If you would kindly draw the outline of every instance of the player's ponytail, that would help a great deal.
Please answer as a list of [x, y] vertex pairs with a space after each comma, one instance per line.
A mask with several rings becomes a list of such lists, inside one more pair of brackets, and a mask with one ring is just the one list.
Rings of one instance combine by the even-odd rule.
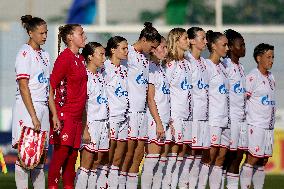
[[42, 19], [38, 17], [33, 17], [30, 15], [23, 15], [25, 16], [21, 16], [21, 20], [23, 28], [26, 29], [27, 33], [31, 32], [29, 31], [34, 31], [36, 28], [37, 27], [41, 25], [46, 24], [46, 22]]
[[75, 30], [76, 27], [80, 27], [82, 25], [78, 24], [67, 24], [63, 26], [61, 26], [59, 27], [58, 40], [58, 54], [60, 53], [61, 41], [63, 41], [66, 46], [68, 46], [68, 42], [67, 37], [68, 35], [72, 35], [74, 30]]

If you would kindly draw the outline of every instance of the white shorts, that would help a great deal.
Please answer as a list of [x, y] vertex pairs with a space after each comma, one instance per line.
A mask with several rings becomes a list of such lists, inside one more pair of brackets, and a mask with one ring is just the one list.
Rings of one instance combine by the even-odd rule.
[[173, 126], [175, 131], [175, 135], [174, 135], [173, 139], [175, 143], [180, 145], [181, 144], [189, 144], [191, 143], [192, 135], [192, 121], [182, 119], [178, 118], [177, 119], [173, 119]]
[[127, 141], [128, 135], [128, 131], [129, 119], [128, 115], [122, 115], [118, 116], [112, 117], [109, 118], [110, 130], [110, 139], [112, 140], [123, 141]]
[[231, 138], [230, 150], [234, 151], [238, 149], [245, 150], [249, 149], [248, 148], [248, 140], [247, 123], [245, 122], [241, 122], [231, 121], [231, 127], [230, 125], [231, 133]]
[[108, 120], [94, 120], [96, 121], [88, 122], [88, 130], [91, 138], [91, 142], [87, 144], [83, 143], [81, 145], [80, 150], [82, 150], [84, 149], [90, 152], [105, 152], [109, 151], [109, 124]]
[[[12, 147], [15, 148], [18, 143], [19, 139], [21, 135], [23, 125], [24, 126], [34, 128], [31, 117], [22, 100], [18, 99], [17, 98], [13, 108], [12, 115]], [[33, 106], [34, 106], [37, 117], [39, 120], [41, 124], [41, 130], [43, 131], [47, 131], [46, 139], [45, 144], [45, 149], [48, 149], [49, 141], [49, 132], [50, 128], [49, 115], [49, 111], [48, 106], [46, 102], [33, 102]]]
[[230, 128], [227, 127], [223, 128], [225, 127], [210, 126], [211, 145], [211, 146], [218, 147], [229, 148], [230, 144]]
[[147, 140], [147, 119], [146, 112], [130, 112], [129, 115], [129, 120], [128, 135], [128, 139], [135, 140]]
[[273, 152], [274, 134], [274, 130], [271, 130], [257, 127], [250, 125], [248, 125], [248, 150], [251, 155], [255, 157], [260, 158], [271, 157]]
[[156, 123], [153, 118], [152, 116], [148, 115], [148, 123], [147, 125], [148, 131], [147, 130], [148, 138], [147, 144], [154, 143], [158, 145], [164, 145], [164, 144], [172, 142], [172, 139], [171, 130], [168, 123], [163, 123], [163, 127], [165, 132], [165, 136], [161, 139], [157, 139], [156, 128]]
[[209, 149], [210, 147], [210, 128], [208, 124], [208, 121], [199, 121], [197, 120], [192, 122], [192, 141], [191, 148], [194, 149]]

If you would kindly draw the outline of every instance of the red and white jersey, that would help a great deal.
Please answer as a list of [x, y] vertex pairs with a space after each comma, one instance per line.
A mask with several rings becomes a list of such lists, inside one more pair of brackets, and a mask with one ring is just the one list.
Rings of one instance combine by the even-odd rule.
[[229, 86], [228, 77], [226, 71], [224, 67], [221, 63], [217, 64], [214, 64], [210, 59], [206, 59], [208, 69], [209, 87], [209, 125], [211, 126], [222, 127], [227, 127], [229, 122]]
[[209, 83], [207, 70], [206, 61], [204, 58], [200, 57], [200, 59], [196, 60], [188, 50], [185, 54], [185, 58], [190, 62], [192, 70], [192, 81], [193, 87], [192, 91], [193, 99], [193, 120], [208, 120], [209, 102], [209, 96], [208, 92], [209, 88]]
[[149, 66], [149, 61], [145, 54], [142, 53], [135, 50], [133, 46], [129, 45], [128, 48], [129, 51], [128, 56], [127, 66], [128, 68], [128, 88], [129, 106], [129, 111], [132, 112], [139, 112], [146, 111], [146, 93], [148, 88]]
[[[31, 95], [32, 101], [48, 101], [49, 91], [50, 69], [50, 62], [48, 53], [42, 49], [38, 50], [34, 50], [30, 45], [24, 44], [18, 53], [16, 59], [15, 68], [16, 76], [16, 80], [24, 78], [29, 79], [28, 85]], [[21, 99], [21, 97], [18, 83], [17, 81], [17, 86], [16, 97], [17, 99]]]
[[243, 122], [245, 119], [245, 90], [246, 92], [245, 85], [245, 75], [243, 66], [240, 64], [233, 63], [230, 58], [225, 58], [222, 63], [226, 70], [228, 76], [229, 84], [230, 113], [230, 119], [235, 121], [239, 121]]
[[179, 118], [187, 120], [191, 120], [192, 118], [192, 96], [191, 91], [193, 87], [192, 84], [191, 75], [191, 67], [190, 63], [186, 60], [185, 59], [181, 61], [172, 61], [168, 63], [165, 72], [170, 85], [171, 117], [174, 119]]
[[160, 118], [163, 123], [169, 123], [170, 119], [170, 88], [169, 83], [166, 77], [164, 70], [161, 65], [157, 65], [157, 64], [151, 61], [150, 60], [149, 69], [149, 84], [153, 84], [155, 87], [155, 95], [154, 97]]
[[110, 60], [106, 60], [104, 64], [104, 70], [103, 74], [106, 85], [106, 95], [108, 99], [110, 116], [115, 116], [119, 115], [127, 113], [126, 112], [129, 107], [127, 85], [127, 68], [123, 63], [118, 66], [112, 64]]
[[88, 80], [87, 85], [87, 94], [88, 96], [86, 105], [87, 119], [88, 122], [91, 122], [95, 120], [101, 120], [108, 119], [108, 100], [106, 96], [105, 87], [105, 82], [102, 73], [99, 71], [95, 74], [90, 71], [87, 69]]
[[270, 71], [267, 76], [263, 75], [256, 67], [247, 75], [246, 80], [247, 102], [246, 106], [247, 114], [246, 118], [248, 124], [266, 129], [274, 129], [275, 117], [276, 106], [275, 97], [275, 81], [273, 76]]

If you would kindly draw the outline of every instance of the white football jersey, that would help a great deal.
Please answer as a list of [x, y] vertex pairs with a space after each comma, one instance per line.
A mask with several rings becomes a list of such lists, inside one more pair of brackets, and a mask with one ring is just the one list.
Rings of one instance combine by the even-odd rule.
[[148, 88], [149, 66], [149, 61], [145, 54], [142, 53], [135, 50], [133, 46], [129, 45], [128, 48], [129, 51], [128, 56], [127, 66], [128, 68], [128, 88], [129, 106], [129, 111], [132, 112], [141, 112], [146, 111], [146, 93]]
[[[38, 50], [34, 50], [30, 45], [24, 44], [18, 53], [16, 59], [15, 67], [16, 77], [16, 81], [23, 78], [29, 79], [28, 85], [31, 95], [32, 101], [48, 101], [49, 91], [50, 68], [50, 62], [48, 53], [42, 49]], [[22, 99], [19, 88], [18, 81], [17, 84], [16, 99]]]
[[204, 58], [200, 57], [200, 60], [196, 60], [188, 50], [185, 54], [185, 58], [190, 62], [192, 70], [192, 81], [193, 87], [192, 91], [193, 99], [193, 120], [204, 120], [202, 121], [208, 120], [209, 102], [209, 96], [208, 92], [209, 88], [209, 83], [207, 69], [206, 62]]
[[191, 70], [190, 63], [186, 60], [185, 59], [181, 61], [172, 61], [167, 64], [165, 72], [170, 85], [170, 90], [171, 112], [171, 117], [174, 119], [179, 118], [187, 120], [191, 120], [192, 118], [192, 96], [191, 91], [193, 87], [192, 84], [191, 75]]
[[109, 110], [110, 116], [115, 116], [119, 115], [124, 114], [126, 113], [129, 105], [128, 99], [127, 82], [127, 68], [125, 65], [121, 64], [118, 66], [114, 65], [110, 60], [106, 60], [104, 64], [104, 73], [103, 71], [104, 78], [106, 85], [106, 94], [108, 99], [109, 105]]
[[275, 117], [276, 106], [275, 97], [275, 81], [273, 76], [271, 72], [269, 72], [268, 76], [263, 75], [256, 67], [247, 75], [246, 80], [247, 101], [246, 108], [247, 114], [246, 118], [248, 124], [266, 129], [274, 129]]
[[101, 120], [108, 119], [108, 100], [106, 96], [105, 87], [105, 83], [101, 72], [99, 71], [95, 74], [90, 71], [87, 69], [88, 80], [87, 85], [87, 96], [88, 94], [86, 106], [87, 118], [87, 122], [91, 122], [95, 120]]
[[228, 75], [229, 85], [230, 113], [230, 119], [235, 121], [239, 121], [243, 122], [245, 119], [245, 81], [245, 75], [243, 66], [240, 64], [236, 64], [232, 62], [230, 58], [225, 58], [222, 63], [226, 69], [227, 75]]
[[151, 61], [150, 60], [149, 69], [149, 84], [153, 84], [155, 87], [155, 95], [154, 97], [160, 118], [163, 123], [169, 123], [170, 119], [170, 90], [169, 83], [167, 79], [164, 71], [160, 64], [158, 65]]
[[207, 64], [208, 68], [209, 86], [209, 125], [211, 126], [222, 127], [227, 127], [229, 122], [229, 84], [227, 75], [226, 71], [224, 67], [221, 63], [217, 64], [214, 64], [210, 59], [206, 59]]

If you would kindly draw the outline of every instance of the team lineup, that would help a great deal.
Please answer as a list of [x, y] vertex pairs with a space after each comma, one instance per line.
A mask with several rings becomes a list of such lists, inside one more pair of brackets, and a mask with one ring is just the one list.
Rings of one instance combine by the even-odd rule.
[[[105, 48], [98, 42], [88, 42], [82, 26], [78, 24], [68, 24], [59, 27], [58, 40], [58, 56], [52, 68], [48, 52], [40, 48], [47, 40], [47, 23], [41, 18], [26, 15], [21, 17], [22, 24], [30, 39], [21, 48], [16, 57], [15, 67], [17, 87], [15, 102], [12, 115], [12, 147], [18, 150], [18, 159], [15, 163], [15, 179], [17, 188], [27, 189], [29, 177], [35, 189], [41, 189], [46, 187], [43, 167], [46, 159], [49, 144], [53, 145], [52, 155], [48, 170], [48, 189], [57, 189], [61, 178], [64, 189], [84, 188], [136, 189], [140, 185], [142, 189], [205, 189], [207, 185], [212, 189], [232, 189], [263, 188], [265, 177], [264, 167], [272, 155], [276, 106], [275, 97], [275, 80], [271, 71], [274, 59], [274, 46], [262, 43], [256, 46], [253, 53], [255, 68], [246, 75], [243, 67], [239, 60], [246, 55], [244, 36], [231, 28], [223, 32], [205, 31], [199, 27], [192, 27], [188, 29], [174, 28], [164, 38], [149, 22], [145, 22], [144, 27], [135, 43], [131, 45], [123, 36], [110, 37]], [[139, 168], [144, 158], [141, 176], [141, 184], [138, 184]], [[79, 151], [80, 153], [80, 167], [74, 170]], [[208, 48], [209, 57], [201, 57], [202, 52]], [[61, 51], [61, 40], [67, 48]]]

